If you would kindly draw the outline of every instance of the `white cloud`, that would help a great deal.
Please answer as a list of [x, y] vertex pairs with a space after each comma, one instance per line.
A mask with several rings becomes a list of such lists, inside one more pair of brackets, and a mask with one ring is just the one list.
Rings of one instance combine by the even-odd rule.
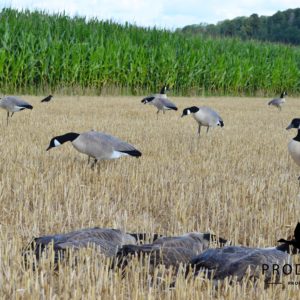
[[261, 15], [269, 15], [273, 14], [279, 10], [300, 7], [300, 0], [271, 0], [267, 1], [263, 0], [177, 0], [170, 1], [164, 0], [72, 0], [68, 1], [56, 0], [0, 0], [0, 9], [4, 7], [11, 7], [20, 9], [24, 8], [44, 10], [50, 12], [60, 12], [64, 11], [71, 16], [77, 15], [91, 17], [96, 17], [100, 19], [112, 19], [118, 22], [128, 22], [143, 26], [154, 26], [172, 28], [172, 29], [190, 24], [201, 23], [213, 23], [227, 19], [231, 19], [238, 16], [248, 16], [254, 13]]

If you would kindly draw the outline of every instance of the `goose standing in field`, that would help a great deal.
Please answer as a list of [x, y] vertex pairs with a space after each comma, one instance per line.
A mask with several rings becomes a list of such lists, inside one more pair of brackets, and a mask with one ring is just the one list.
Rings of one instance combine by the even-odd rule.
[[41, 100], [41, 102], [49, 102], [53, 97], [54, 96], [50, 95]]
[[180, 264], [185, 265], [194, 257], [210, 247], [214, 243], [223, 246], [227, 243], [227, 240], [220, 238], [216, 238], [215, 235], [208, 233], [200, 233], [192, 232], [180, 236], [170, 237], [162, 237], [155, 240], [152, 244], [136, 245], [125, 245], [121, 248], [119, 250], [117, 254], [118, 266], [123, 268], [127, 266], [132, 256], [136, 256], [140, 257], [147, 254], [150, 258], [150, 263], [152, 267], [162, 264], [168, 268], [172, 266], [176, 271], [180, 265]]
[[277, 107], [280, 112], [282, 108], [280, 107], [286, 102], [285, 100], [285, 96], [287, 96], [287, 92], [283, 91], [280, 96], [280, 98], [277, 98], [273, 99], [267, 103], [269, 104], [267, 105], [271, 105]]
[[[296, 118], [292, 120], [292, 121], [286, 129], [287, 130], [294, 128], [298, 130], [297, 135], [289, 142], [288, 146], [288, 150], [292, 158], [296, 163], [299, 167], [300, 165], [300, 118]], [[299, 175], [298, 180], [300, 180], [300, 176]]]
[[160, 94], [154, 94], [150, 96], [148, 96], [141, 100], [142, 103], [146, 104], [148, 103], [155, 106], [157, 109], [157, 118], [160, 111], [162, 110], [165, 115], [165, 113], [166, 110], [173, 110], [177, 111], [177, 109], [176, 105], [169, 100], [166, 95], [166, 91], [168, 90], [167, 85], [163, 86], [160, 92]]
[[296, 254], [300, 247], [300, 223], [298, 223], [294, 232], [295, 239], [289, 240], [280, 239], [278, 242], [283, 243], [277, 247], [263, 248], [253, 248], [232, 246], [207, 250], [195, 257], [190, 262], [190, 267], [193, 271], [194, 276], [196, 276], [202, 272], [210, 279], [216, 280], [223, 280], [227, 277], [241, 281], [249, 272], [250, 278], [255, 279], [264, 274], [266, 283], [269, 283], [272, 279], [273, 271], [273, 267], [276, 263], [279, 267], [279, 272], [278, 272], [275, 280], [278, 281], [280, 277], [278, 273], [282, 274], [282, 269], [284, 265], [290, 262], [291, 258], [290, 254]]
[[60, 146], [62, 144], [66, 142], [71, 142], [75, 149], [80, 152], [94, 158], [94, 163], [92, 164], [92, 168], [94, 167], [98, 160], [102, 160], [113, 159], [119, 158], [123, 156], [130, 156], [139, 157], [143, 154], [134, 147], [128, 143], [121, 140], [115, 137], [101, 132], [93, 131], [89, 131], [80, 134], [78, 133], [70, 132], [63, 135], [52, 138], [48, 147], [47, 151], [54, 147]]
[[208, 132], [210, 127], [214, 127], [218, 126], [223, 127], [224, 125], [223, 119], [220, 117], [218, 113], [209, 107], [204, 106], [200, 107], [193, 106], [184, 109], [181, 117], [183, 117], [187, 115], [192, 114], [193, 118], [197, 121], [198, 125], [198, 135], [200, 136], [201, 129], [201, 125], [207, 127], [207, 134]]
[[17, 97], [13, 96], [7, 96], [1, 99], [0, 97], [0, 106], [1, 108], [6, 110], [7, 112], [7, 124], [8, 126], [9, 115], [10, 111], [12, 113], [11, 116], [12, 117], [15, 112], [17, 112], [21, 111], [25, 109], [33, 109], [33, 106], [31, 105], [27, 102]]

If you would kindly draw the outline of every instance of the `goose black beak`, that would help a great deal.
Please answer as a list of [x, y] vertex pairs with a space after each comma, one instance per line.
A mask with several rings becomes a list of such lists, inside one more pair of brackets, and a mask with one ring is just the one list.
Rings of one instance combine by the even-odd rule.
[[289, 129], [293, 128], [292, 124], [291, 124], [285, 129], [287, 130], [291, 130]]

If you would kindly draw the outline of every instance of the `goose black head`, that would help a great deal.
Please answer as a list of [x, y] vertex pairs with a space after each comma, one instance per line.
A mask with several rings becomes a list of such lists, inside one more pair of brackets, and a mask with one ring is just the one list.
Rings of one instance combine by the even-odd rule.
[[295, 254], [299, 252], [300, 248], [300, 223], [298, 222], [296, 227], [294, 231], [294, 239], [289, 240], [281, 239], [280, 239], [276, 242], [282, 243], [281, 245], [277, 247], [280, 250], [287, 251], [285, 252], [290, 252], [290, 247], [288, 246], [292, 246], [291, 254]]
[[161, 88], [160, 93], [161, 94], [166, 94], [167, 91], [169, 91], [169, 86], [165, 85]]
[[297, 129], [300, 129], [300, 118], [294, 118], [287, 128], [285, 129], [288, 130], [293, 128]]
[[154, 96], [151, 96], [147, 97], [141, 100], [141, 103], [146, 104], [154, 100], [156, 98]]
[[69, 141], [73, 142], [71, 141], [75, 140], [79, 135], [80, 134], [71, 132], [60, 136], [53, 137], [50, 142], [48, 148], [45, 150], [47, 151], [51, 149], [52, 148], [59, 146], [64, 143]]
[[283, 98], [288, 95], [286, 91], [283, 91], [281, 94], [280, 98]]
[[184, 109], [182, 114], [181, 117], [183, 117], [192, 113], [195, 113], [199, 111], [199, 108], [195, 106], [191, 106], [193, 107], [186, 108]]

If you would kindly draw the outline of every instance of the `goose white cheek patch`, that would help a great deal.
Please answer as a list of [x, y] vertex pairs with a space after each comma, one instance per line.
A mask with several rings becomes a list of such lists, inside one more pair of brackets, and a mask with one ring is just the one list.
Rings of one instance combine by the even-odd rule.
[[187, 110], [187, 115], [189, 115], [191, 113], [190, 110]]
[[62, 144], [56, 139], [55, 138], [54, 143], [55, 147], [59, 146]]

